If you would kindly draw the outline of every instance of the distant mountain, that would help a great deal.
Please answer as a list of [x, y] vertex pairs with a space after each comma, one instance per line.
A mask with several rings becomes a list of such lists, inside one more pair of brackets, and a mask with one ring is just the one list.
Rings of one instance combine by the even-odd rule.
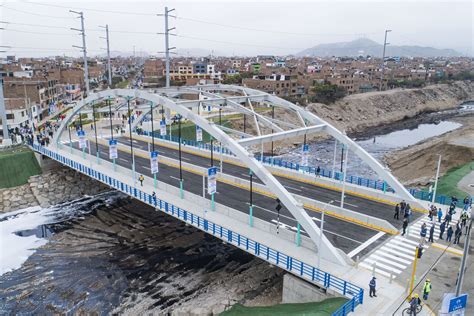
[[[296, 56], [317, 56], [321, 57], [340, 56], [355, 56], [362, 55], [381, 56], [383, 51], [383, 45], [367, 38], [362, 38], [349, 42], [344, 42], [325, 44], [321, 44], [304, 50], [296, 54]], [[448, 57], [457, 56], [463, 56], [464, 54], [451, 49], [437, 49], [432, 47], [410, 46], [405, 45], [401, 46], [393, 45], [387, 45], [386, 56], [415, 57], [433, 57], [444, 56]]]

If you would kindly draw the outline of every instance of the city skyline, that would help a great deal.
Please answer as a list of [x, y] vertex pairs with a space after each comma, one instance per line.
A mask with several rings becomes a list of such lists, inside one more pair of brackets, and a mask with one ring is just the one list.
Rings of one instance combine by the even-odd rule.
[[170, 27], [176, 27], [176, 36], [171, 37], [171, 46], [176, 46], [182, 55], [192, 55], [197, 49], [205, 54], [250, 56], [262, 54], [279, 55], [291, 55], [319, 44], [350, 41], [364, 36], [382, 44], [385, 29], [392, 29], [388, 40], [393, 45], [414, 45], [453, 49], [472, 57], [472, 3], [464, 1], [451, 3], [402, 1], [386, 3], [378, 1], [362, 2], [358, 1], [330, 3], [319, 1], [290, 3], [284, 2], [258, 2], [236, 1], [193, 3], [180, 1], [155, 3], [141, 2], [134, 5], [124, 2], [112, 4], [108, 1], [79, 3], [74, 1], [56, 2], [5, 1], [0, 9], [3, 29], [0, 33], [5, 52], [1, 56], [11, 55], [36, 57], [57, 55], [80, 56], [81, 52], [71, 46], [81, 44], [80, 36], [69, 28], [80, 28], [79, 20], [68, 9], [84, 11], [88, 56], [104, 55], [105, 43], [100, 37], [105, 35], [99, 25], [109, 24], [112, 50], [130, 54], [144, 52], [151, 55], [157, 55], [164, 50], [164, 37], [155, 33], [163, 32], [164, 18], [156, 15], [163, 13], [165, 5], [175, 9], [176, 18], [170, 18]]

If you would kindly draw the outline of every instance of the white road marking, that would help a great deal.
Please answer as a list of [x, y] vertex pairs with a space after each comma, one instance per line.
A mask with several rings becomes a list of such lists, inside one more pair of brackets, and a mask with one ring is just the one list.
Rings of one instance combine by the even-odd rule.
[[176, 177], [173, 176], [169, 176], [170, 178], [180, 181], [180, 179]]
[[364, 262], [365, 263], [371, 265], [374, 263], [375, 263], [377, 267], [383, 268], [383, 269], [391, 271], [398, 274], [402, 272], [402, 271], [391, 266], [381, 263], [377, 262], [369, 257], [370, 258], [365, 259]]
[[377, 260], [377, 262], [380, 261], [387, 265], [392, 266], [396, 268], [404, 269], [408, 266], [407, 265], [396, 262], [393, 260], [389, 258], [383, 257], [377, 254], [373, 254], [368, 258], [371, 258]]
[[286, 185], [283, 186], [286, 188], [300, 192], [303, 191], [301, 190], [297, 188], [296, 188]]
[[379, 232], [366, 241], [356, 248], [349, 253], [348, 256], [351, 258], [366, 248], [374, 242], [385, 234], [384, 232]]
[[375, 253], [379, 256], [381, 256], [389, 258], [392, 260], [394, 260], [402, 263], [406, 265], [412, 264], [411, 263], [411, 261], [404, 259], [388, 253], [382, 251], [378, 251]]
[[[356, 205], [350, 203], [344, 202], [344, 205], [347, 205], [345, 204], [352, 206], [356, 208], [360, 207]], [[340, 206], [341, 201], [340, 200], [336, 200], [334, 201], [339, 203]]]
[[118, 158], [122, 161], [128, 162], [129, 161], [123, 158]]
[[[379, 269], [376, 266], [375, 271], [375, 272], [381, 275], [383, 275], [387, 277], [390, 277], [390, 273], [387, 272], [383, 270]], [[373, 267], [370, 265], [363, 262], [362, 262], [358, 264], [360, 265], [359, 266], [363, 267], [371, 271], [373, 270]]]

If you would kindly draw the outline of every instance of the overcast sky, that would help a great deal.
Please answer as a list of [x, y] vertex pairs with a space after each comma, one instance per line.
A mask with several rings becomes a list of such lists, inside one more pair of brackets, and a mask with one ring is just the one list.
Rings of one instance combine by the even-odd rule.
[[[11, 24], [1, 24], [5, 30], [0, 30], [0, 45], [12, 46], [2, 56], [13, 54], [20, 56], [40, 56], [64, 54], [77, 56], [81, 53], [71, 45], [82, 46], [81, 37], [71, 27], [80, 28], [80, 21], [69, 9], [84, 11], [87, 47], [91, 55], [101, 54], [105, 43], [100, 37], [106, 35], [97, 26], [109, 24], [111, 51], [132, 52], [134, 46], [137, 53], [142, 50], [152, 55], [164, 50], [164, 37], [155, 33], [164, 31], [164, 18], [153, 14], [163, 13], [165, 5], [177, 10], [173, 12], [178, 18], [170, 18], [170, 27], [176, 27], [177, 37], [171, 37], [170, 45], [192, 54], [195, 48], [210, 53], [232, 55], [246, 55], [269, 54], [282, 55], [294, 53], [321, 43], [349, 41], [364, 36], [383, 44], [384, 29], [390, 29], [389, 42], [395, 45], [415, 45], [454, 49], [473, 56], [473, 17], [474, 13], [472, 1], [453, 1], [437, 2], [420, 0], [391, 2], [385, 1], [231, 1], [79, 1], [48, 1], [32, 0], [28, 1], [1, 1], [0, 20]], [[149, 34], [124, 33], [125, 32], [144, 32]], [[122, 14], [121, 12], [138, 13], [134, 14]], [[52, 27], [41, 27], [37, 25], [46, 25]]]

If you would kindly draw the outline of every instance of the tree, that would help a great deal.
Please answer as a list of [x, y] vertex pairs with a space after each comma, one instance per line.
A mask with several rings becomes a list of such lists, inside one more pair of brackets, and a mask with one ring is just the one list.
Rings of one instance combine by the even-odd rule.
[[346, 94], [345, 89], [337, 85], [327, 82], [322, 83], [315, 83], [311, 90], [315, 94], [309, 99], [313, 102], [328, 104], [333, 103], [339, 99], [343, 98]]

